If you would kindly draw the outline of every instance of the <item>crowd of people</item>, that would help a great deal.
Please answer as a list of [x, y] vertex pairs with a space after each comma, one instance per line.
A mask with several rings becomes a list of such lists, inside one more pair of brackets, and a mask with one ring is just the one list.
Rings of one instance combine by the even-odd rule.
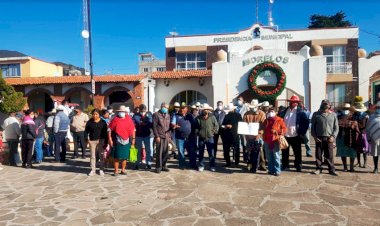
[[[294, 95], [289, 99], [287, 107], [281, 106], [277, 109], [267, 102], [260, 103], [255, 99], [246, 104], [241, 96], [235, 102], [225, 104], [218, 100], [215, 110], [206, 103], [189, 106], [185, 103], [176, 103], [171, 107], [166, 103], [162, 103], [159, 109], [152, 114], [143, 103], [131, 112], [128, 107], [121, 105], [104, 109], [93, 109], [89, 116], [77, 107], [72, 109], [66, 100], [46, 116], [32, 110], [25, 111], [23, 115], [11, 113], [2, 126], [9, 149], [9, 165], [16, 166], [19, 142], [21, 142], [21, 151], [22, 167], [29, 168], [41, 163], [45, 157], [54, 157], [54, 162], [65, 162], [68, 148], [68, 137], [72, 137], [74, 145], [73, 159], [80, 158], [79, 149], [84, 160], [87, 156], [87, 144], [90, 151], [90, 176], [96, 175], [98, 162], [99, 168], [98, 175], [104, 175], [106, 159], [113, 159], [114, 176], [126, 173], [126, 168], [131, 156], [131, 150], [137, 148], [137, 161], [133, 162], [135, 170], [143, 169], [151, 170], [155, 159], [155, 173], [169, 172], [167, 163], [171, 154], [175, 155], [178, 160], [178, 167], [182, 170], [187, 168], [202, 171], [206, 169], [205, 156], [205, 149], [208, 154], [208, 169], [215, 173], [219, 139], [221, 137], [225, 167], [243, 167], [249, 172], [255, 173], [259, 170], [266, 171], [271, 175], [277, 176], [291, 167], [289, 160], [290, 147], [294, 155], [294, 167], [297, 172], [303, 171], [302, 145], [305, 145], [306, 155], [311, 158], [310, 135], [314, 138], [316, 167], [314, 174], [320, 174], [326, 164], [330, 175], [337, 176], [334, 161], [334, 150], [343, 163], [343, 171], [355, 172], [355, 167], [367, 168], [367, 156], [372, 154], [374, 162], [374, 173], [378, 173], [378, 158], [380, 150], [380, 102], [370, 111], [364, 105], [360, 97], [355, 98], [352, 107], [349, 103], [333, 108], [328, 100], [323, 100], [318, 111], [312, 113], [305, 108], [298, 96]], [[257, 123], [259, 129], [256, 135], [239, 134], [238, 122]], [[348, 169], [346, 157], [349, 157], [350, 164]]]

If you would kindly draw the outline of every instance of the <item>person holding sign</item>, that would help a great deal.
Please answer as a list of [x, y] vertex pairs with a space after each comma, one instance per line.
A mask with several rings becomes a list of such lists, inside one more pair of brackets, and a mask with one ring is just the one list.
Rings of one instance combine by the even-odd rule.
[[[249, 124], [253, 124], [254, 123], [258, 124], [258, 130], [256, 134], [245, 135], [246, 142], [247, 146], [248, 158], [248, 168], [251, 172], [256, 173], [259, 164], [260, 154], [263, 155], [263, 148], [262, 150], [263, 142], [262, 138], [264, 122], [266, 118], [265, 113], [259, 109], [260, 104], [257, 99], [253, 99], [249, 105], [250, 111], [246, 112], [244, 116], [243, 121]], [[262, 168], [265, 168], [265, 163], [263, 160], [262, 164], [263, 164]]]
[[223, 145], [224, 158], [226, 162], [225, 168], [226, 167], [230, 167], [231, 165], [230, 152], [231, 146], [234, 150], [234, 154], [235, 166], [239, 165], [240, 159], [239, 137], [238, 132], [238, 123], [242, 121], [242, 117], [241, 117], [240, 113], [236, 112], [236, 107], [232, 104], [234, 103], [229, 103], [227, 107], [227, 109], [229, 112], [225, 117], [222, 124], [223, 131], [222, 135]]
[[268, 110], [267, 118], [264, 122], [264, 144], [267, 157], [268, 161], [268, 173], [275, 176], [279, 176], [281, 172], [280, 148], [279, 143], [279, 138], [286, 133], [287, 128], [282, 118], [278, 117], [273, 107]]

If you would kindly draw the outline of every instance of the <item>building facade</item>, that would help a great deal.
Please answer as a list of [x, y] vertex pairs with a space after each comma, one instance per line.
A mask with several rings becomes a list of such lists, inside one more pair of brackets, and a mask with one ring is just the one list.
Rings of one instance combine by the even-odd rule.
[[138, 66], [139, 68], [139, 74], [149, 73], [156, 72], [162, 72], [166, 71], [166, 64], [165, 60], [160, 60], [156, 57], [155, 57], [153, 53], [140, 53], [139, 56]]

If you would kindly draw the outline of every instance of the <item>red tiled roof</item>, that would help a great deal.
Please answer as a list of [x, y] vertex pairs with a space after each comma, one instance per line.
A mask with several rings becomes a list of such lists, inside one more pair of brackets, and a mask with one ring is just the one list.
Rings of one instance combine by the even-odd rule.
[[[62, 84], [66, 83], [71, 84], [79, 83], [77, 84], [86, 83], [90, 83], [90, 76], [63, 76], [61, 77], [39, 77], [17, 78], [5, 78], [6, 83], [10, 85], [31, 85], [54, 84]], [[106, 75], [102, 76], [94, 76], [94, 80], [97, 82], [109, 83], [114, 82], [137, 82], [141, 81], [144, 77], [144, 75]]]
[[211, 77], [212, 75], [212, 71], [210, 70], [187, 70], [182, 71], [172, 71], [158, 72], [154, 72], [152, 73], [152, 77], [153, 79], [172, 78], [185, 78], [204, 77]]

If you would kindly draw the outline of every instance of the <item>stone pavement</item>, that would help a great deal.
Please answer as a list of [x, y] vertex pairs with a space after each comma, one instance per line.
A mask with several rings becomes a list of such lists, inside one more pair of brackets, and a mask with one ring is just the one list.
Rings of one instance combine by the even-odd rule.
[[[178, 225], [182, 226], [199, 225], [211, 226], [218, 225], [380, 225], [380, 176], [368, 172], [373, 170], [368, 168], [355, 173], [338, 172], [340, 176], [334, 177], [327, 174], [317, 175], [310, 174], [314, 168], [313, 158], [305, 158], [305, 171], [299, 174], [293, 171], [282, 173], [280, 177], [269, 176], [263, 172], [251, 174], [239, 168], [222, 169], [220, 160], [215, 174], [209, 171], [200, 172], [189, 170], [182, 171], [176, 168], [176, 160], [171, 160], [171, 172], [156, 174], [152, 172], [128, 170], [128, 175], [115, 177], [111, 176], [112, 169], [107, 170], [105, 177], [98, 176], [88, 177], [89, 165], [88, 160], [69, 160], [66, 164], [45, 162], [34, 169], [27, 170], [19, 167], [5, 167], [0, 172], [1, 183], [0, 190], [0, 225], [112, 225]], [[336, 159], [337, 164], [341, 159]]]

